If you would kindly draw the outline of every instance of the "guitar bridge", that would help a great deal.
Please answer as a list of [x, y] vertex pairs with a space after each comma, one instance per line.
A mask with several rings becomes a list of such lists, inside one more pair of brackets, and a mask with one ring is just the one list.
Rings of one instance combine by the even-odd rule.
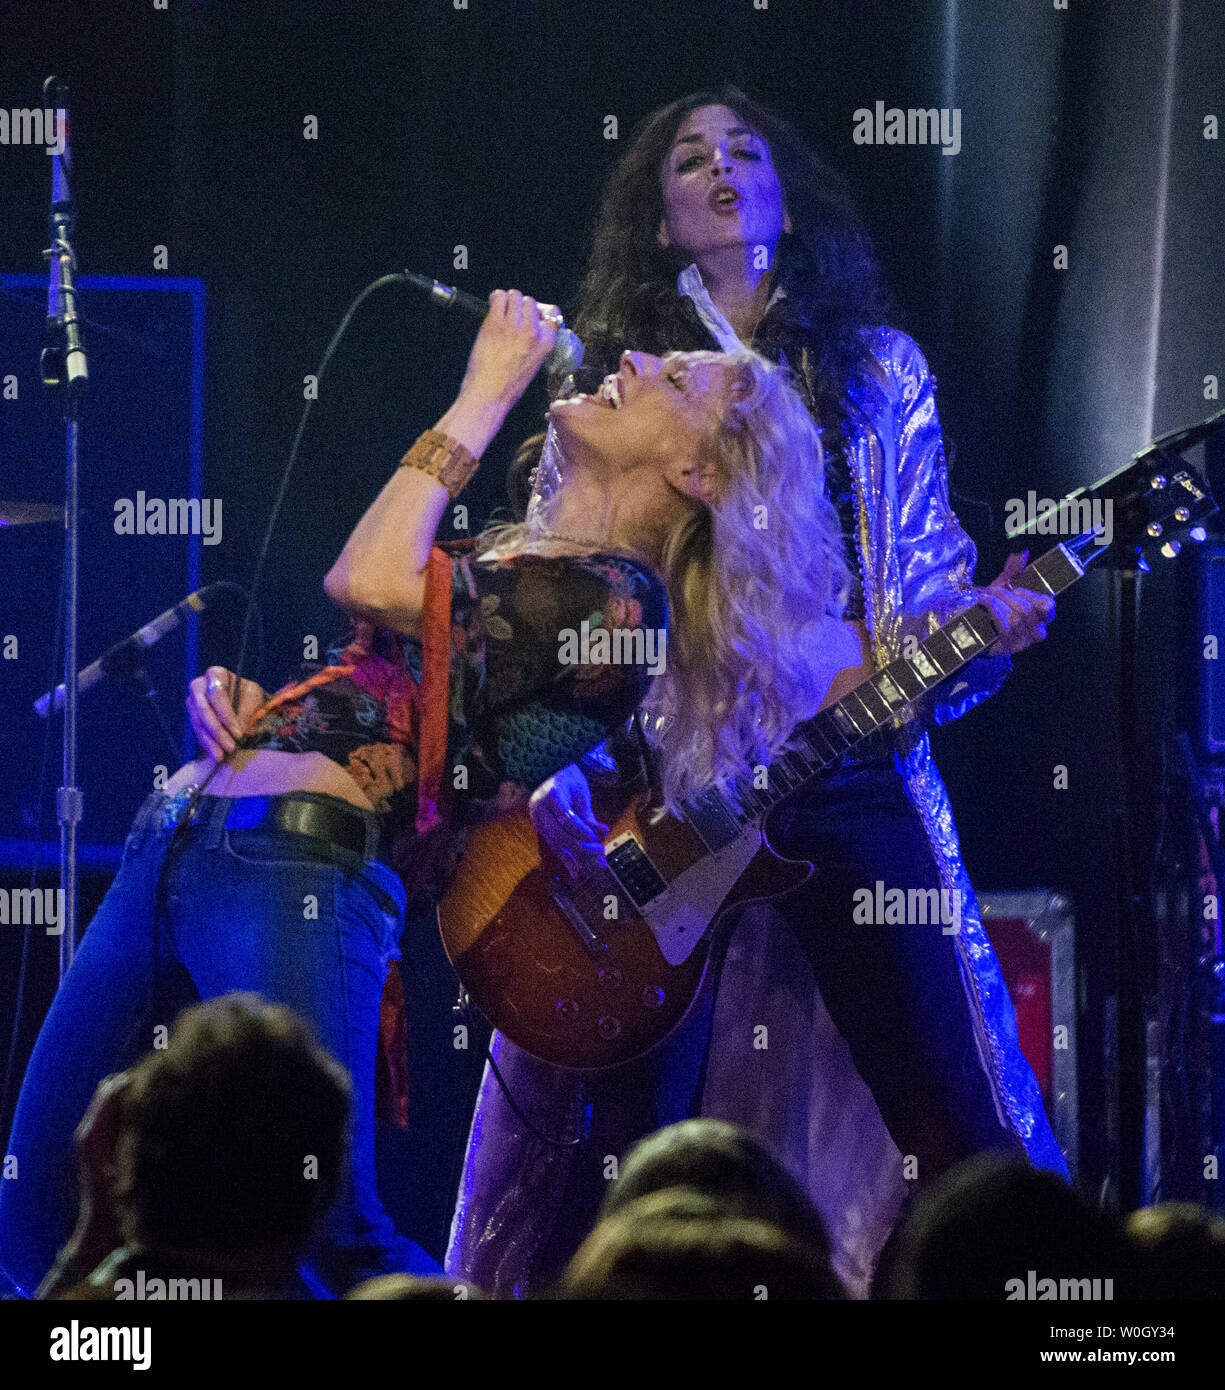
[[554, 903], [570, 924], [586, 950], [593, 955], [599, 955], [607, 950], [607, 946], [589, 925], [565, 889], [558, 887], [552, 890], [551, 896]]

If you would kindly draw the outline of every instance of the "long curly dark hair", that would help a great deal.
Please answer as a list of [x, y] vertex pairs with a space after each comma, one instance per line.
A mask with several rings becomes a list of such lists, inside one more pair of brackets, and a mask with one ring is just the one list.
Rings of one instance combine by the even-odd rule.
[[[862, 327], [896, 322], [895, 308], [886, 291], [872, 242], [841, 176], [818, 159], [793, 127], [733, 85], [691, 93], [648, 115], [633, 131], [630, 144], [611, 172], [594, 226], [590, 261], [569, 319], [587, 349], [583, 367], [576, 374], [577, 389], [591, 390], [616, 364], [624, 348], [656, 353], [717, 347], [688, 298], [676, 295], [677, 274], [693, 259], [674, 246], [660, 247], [656, 235], [664, 213], [660, 173], [678, 131], [691, 112], [704, 106], [726, 105], [768, 143], [793, 228], [781, 238], [775, 260], [776, 282], [786, 291], [760, 322], [751, 346], [775, 362], [781, 349], [796, 368], [806, 347], [811, 381], [796, 381], [820, 424], [840, 437], [846, 424], [845, 395], [848, 380], [863, 357]], [[539, 456], [543, 435], [524, 442], [512, 471], [511, 494], [516, 503], [526, 503], [528, 473]], [[550, 380], [551, 395], [561, 387], [560, 377]]]

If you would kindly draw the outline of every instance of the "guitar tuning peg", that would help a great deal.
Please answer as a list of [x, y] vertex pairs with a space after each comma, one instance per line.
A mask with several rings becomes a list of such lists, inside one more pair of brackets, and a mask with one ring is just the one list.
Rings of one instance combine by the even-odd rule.
[[1177, 540], [1172, 540], [1164, 543], [1161, 548], [1162, 555], [1170, 559], [1174, 558], [1180, 553], [1181, 547], [1181, 542]]
[[1151, 570], [1151, 564], [1143, 554], [1138, 554], [1136, 560], [1136, 569], [1142, 573], [1149, 573]]
[[1206, 529], [1202, 526], [1194, 526], [1189, 532], [1189, 537], [1193, 542], [1200, 543], [1206, 541]]

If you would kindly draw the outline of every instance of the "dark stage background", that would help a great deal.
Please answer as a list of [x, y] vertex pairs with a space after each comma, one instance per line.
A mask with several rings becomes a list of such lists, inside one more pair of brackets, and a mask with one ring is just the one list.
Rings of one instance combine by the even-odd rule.
[[[482, 294], [511, 285], [566, 304], [576, 285], [600, 184], [640, 115], [690, 89], [732, 80], [791, 118], [849, 181], [883, 256], [905, 328], [921, 343], [937, 378], [958, 514], [980, 546], [980, 581], [994, 577], [1006, 554], [1003, 503], [1030, 490], [1052, 498], [1118, 467], [1154, 434], [1209, 414], [1204, 378], [1225, 369], [1221, 234], [1225, 204], [1220, 142], [1204, 138], [1204, 115], [1221, 112], [1225, 47], [1216, 0], [1073, 0], [1065, 13], [1046, 0], [768, 0], [529, 4], [524, 0], [365, 4], [41, 3], [0, 5], [0, 106], [33, 107], [51, 71], [71, 82], [81, 273], [198, 278], [205, 286], [204, 495], [224, 498], [223, 543], [202, 549], [202, 579], [247, 581], [302, 404], [302, 384], [352, 296], [378, 274], [408, 266]], [[1093, 1189], [1107, 1172], [1102, 1025], [1115, 897], [1112, 816], [1119, 756], [1112, 738], [1112, 651], [1105, 577], [1095, 574], [1064, 598], [1047, 644], [1024, 656], [999, 696], [936, 737], [973, 877], [980, 890], [1045, 886], [1067, 894], [1078, 921], [1083, 1179]], [[395, 288], [365, 306], [336, 358], [309, 427], [266, 574], [264, 684], [277, 684], [302, 656], [304, 638], [336, 628], [320, 582], [350, 528], [414, 436], [444, 411], [459, 380], [473, 331]], [[481, 1052], [453, 1053], [447, 969], [427, 923], [405, 934], [417, 1080], [411, 1133], [384, 1136], [389, 1201], [407, 1232], [440, 1250]], [[1163, 742], [1174, 717], [1177, 646], [1196, 637], [1169, 570], [1149, 580], [1145, 603], [1146, 847], [1170, 820]], [[38, 272], [45, 243], [49, 162], [39, 149], [1, 146], [0, 272]], [[885, 105], [961, 108], [962, 151], [853, 144], [852, 112]], [[20, 557], [0, 534], [0, 631], [55, 600], [59, 530], [23, 536]], [[60, 426], [49, 403], [36, 455], [16, 457], [0, 400], [0, 495], [55, 501], [61, 495]], [[81, 702], [84, 726], [117, 762], [155, 761], [129, 696], [98, 689]], [[41, 728], [2, 671], [4, 777], [34, 784]], [[519, 407], [470, 492], [475, 522], [504, 501], [503, 473], [515, 443], [535, 427], [545, 400], [539, 390]], [[126, 634], [107, 593], [140, 594], [135, 571], [83, 575], [84, 621], [107, 642]], [[54, 939], [35, 936], [14, 1080], [54, 987]], [[0, 377], [16, 374], [24, 401], [39, 395], [37, 334], [0, 340]], [[200, 661], [233, 662], [239, 626], [228, 608], [201, 621]], [[182, 706], [185, 639], [177, 635], [151, 661], [175, 720]], [[10, 927], [0, 939], [0, 1030], [8, 1036], [20, 939]], [[22, 660], [47, 668], [52, 633], [22, 643]], [[83, 471], [97, 478], [113, 465], [93, 449], [86, 414]], [[147, 448], [149, 412], [131, 407], [132, 447]], [[186, 541], [159, 551], [183, 574]], [[303, 139], [305, 116], [318, 116], [319, 139]], [[1068, 247], [1068, 269], [1053, 269], [1055, 245]], [[620, 140], [605, 139], [606, 117], [617, 117]], [[453, 269], [455, 247], [467, 247], [467, 269]], [[94, 379], [99, 398], [119, 381]]]

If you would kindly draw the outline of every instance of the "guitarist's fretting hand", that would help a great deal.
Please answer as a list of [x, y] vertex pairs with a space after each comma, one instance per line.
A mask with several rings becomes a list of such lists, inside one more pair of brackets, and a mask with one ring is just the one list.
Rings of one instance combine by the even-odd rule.
[[990, 611], [1000, 635], [987, 651], [992, 654], [1020, 652], [1047, 636], [1047, 624], [1053, 619], [1055, 611], [1055, 597], [1011, 586], [1013, 580], [1021, 573], [1028, 561], [1028, 550], [1009, 556], [999, 576], [990, 585], [979, 587], [979, 601]]
[[577, 765], [570, 764], [541, 784], [528, 801], [530, 818], [539, 835], [557, 856], [572, 878], [582, 872], [604, 867], [605, 858], [601, 837], [608, 834], [610, 828], [596, 818], [592, 805], [590, 788], [584, 775]]

